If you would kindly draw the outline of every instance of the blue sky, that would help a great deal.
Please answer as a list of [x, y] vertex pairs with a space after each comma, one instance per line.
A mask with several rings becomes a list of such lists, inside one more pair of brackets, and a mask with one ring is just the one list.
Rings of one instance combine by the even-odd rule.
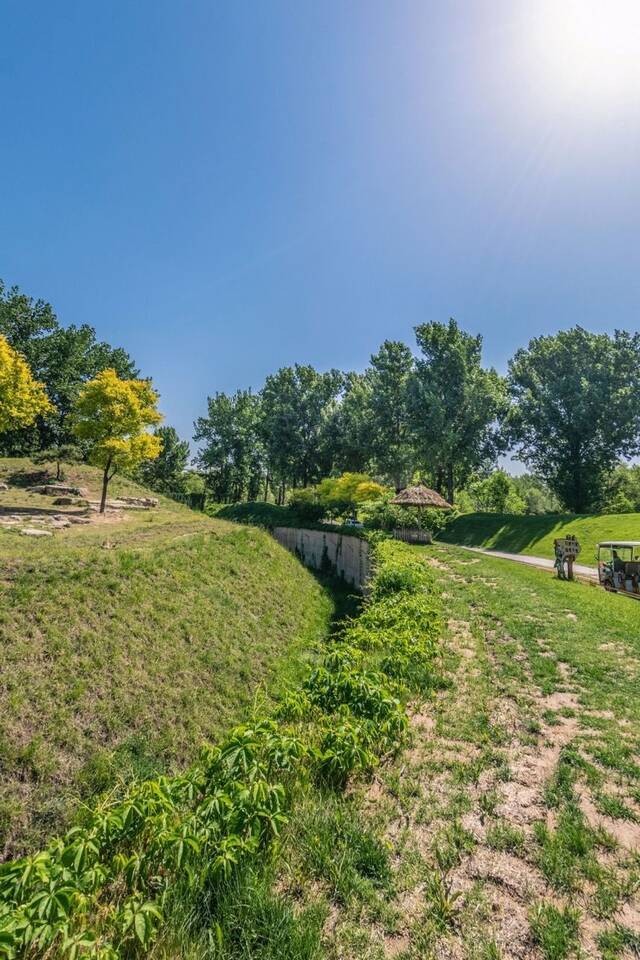
[[630, 0], [581, 0], [595, 9], [583, 35], [555, 12], [563, 1], [296, 0], [39, 2], [5, 0], [2, 10], [0, 177], [1, 190], [0, 277], [52, 302], [63, 323], [90, 322], [104, 339], [127, 348], [160, 389], [166, 418], [188, 436], [209, 392], [261, 385], [266, 373], [298, 360], [324, 368], [360, 369], [385, 337], [413, 341], [413, 325], [454, 316], [468, 330], [484, 334], [486, 361], [504, 370], [510, 354], [532, 336], [579, 323], [598, 330], [636, 329], [640, 296], [640, 75], [623, 44], [640, 37], [640, 21]]

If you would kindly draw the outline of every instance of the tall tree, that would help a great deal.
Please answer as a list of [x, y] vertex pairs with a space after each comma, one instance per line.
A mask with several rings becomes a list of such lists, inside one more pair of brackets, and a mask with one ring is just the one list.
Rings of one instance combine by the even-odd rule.
[[114, 369], [106, 369], [81, 387], [73, 410], [73, 428], [77, 438], [90, 444], [90, 460], [103, 469], [103, 480], [100, 513], [105, 512], [108, 484], [118, 470], [134, 471], [143, 461], [157, 458], [161, 449], [161, 441], [159, 437], [148, 432], [148, 428], [158, 424], [163, 419], [157, 408], [159, 397], [149, 380], [121, 380]]
[[343, 376], [337, 369], [320, 374], [312, 366], [297, 365], [283, 368], [275, 374], [268, 376], [261, 394], [262, 402], [262, 429], [269, 466], [273, 474], [277, 476], [280, 484], [280, 499], [282, 499], [287, 485], [306, 486], [330, 472], [333, 444], [327, 443], [329, 431], [333, 425], [337, 398], [343, 382]]
[[160, 426], [153, 433], [161, 441], [161, 451], [157, 458], [142, 462], [140, 469], [140, 480], [152, 489], [170, 496], [183, 493], [185, 482], [185, 477], [190, 455], [189, 442], [181, 440], [175, 428], [171, 426]]
[[509, 384], [514, 403], [508, 421], [511, 440], [519, 445], [517, 456], [537, 472], [571, 511], [581, 513], [597, 509], [607, 475], [620, 457], [632, 457], [640, 451], [640, 335], [617, 330], [613, 336], [591, 333], [579, 327], [531, 340], [527, 348], [518, 350], [509, 364]]
[[387, 340], [371, 358], [371, 365], [367, 372], [370, 388], [366, 413], [372, 434], [371, 450], [376, 472], [382, 476], [389, 477], [398, 491], [409, 481], [415, 466], [415, 455], [411, 430], [409, 395], [409, 386], [414, 366], [411, 350], [401, 342]]
[[34, 427], [12, 431], [2, 438], [2, 448], [15, 456], [43, 448], [68, 444], [74, 441], [68, 418], [80, 385], [96, 376], [102, 369], [113, 368], [122, 379], [136, 378], [138, 374], [133, 361], [122, 348], [115, 348], [96, 339], [95, 329], [88, 325], [61, 327], [51, 305], [42, 300], [36, 300], [24, 294], [17, 287], [7, 288], [0, 280], [0, 335], [5, 336], [10, 345], [24, 356], [37, 379], [43, 382], [56, 413], [37, 417]]
[[483, 369], [481, 361], [482, 338], [462, 331], [452, 318], [448, 324], [434, 322], [421, 325], [415, 328], [417, 342], [422, 352], [410, 384], [410, 400], [413, 430], [417, 446], [424, 460], [434, 472], [436, 490], [445, 487], [448, 501], [453, 504], [456, 485], [463, 484], [471, 473], [494, 462], [501, 443], [496, 421], [504, 413], [506, 400], [504, 380], [492, 369]]
[[262, 483], [266, 482], [263, 447], [259, 431], [261, 406], [260, 398], [249, 390], [239, 390], [232, 396], [219, 392], [207, 399], [208, 409], [207, 416], [199, 418], [194, 425], [194, 440], [204, 443], [197, 457], [197, 463], [206, 474], [207, 484], [214, 498], [220, 502], [238, 501], [244, 498], [255, 499], [259, 496]]
[[340, 471], [361, 473], [367, 472], [372, 458], [373, 430], [370, 416], [371, 384], [366, 373], [350, 372], [344, 375], [343, 391], [333, 413], [333, 422], [330, 429], [333, 445], [332, 455], [333, 465]]

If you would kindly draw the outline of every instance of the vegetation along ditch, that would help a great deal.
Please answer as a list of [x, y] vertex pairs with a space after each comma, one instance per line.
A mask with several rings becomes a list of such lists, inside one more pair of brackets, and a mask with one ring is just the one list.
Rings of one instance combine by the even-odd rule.
[[[284, 693], [271, 716], [258, 716], [231, 731], [218, 745], [204, 748], [198, 761], [181, 775], [137, 782], [80, 814], [77, 824], [41, 851], [0, 866], [0, 956], [6, 960], [23, 955], [108, 958], [182, 955], [227, 957], [244, 955], [239, 936], [262, 936], [254, 923], [248, 934], [237, 912], [247, 911], [247, 888], [264, 925], [273, 909], [264, 881], [278, 851], [281, 837], [296, 810], [314, 791], [323, 797], [324, 809], [345, 791], [351, 776], [365, 773], [402, 746], [407, 728], [407, 704], [411, 696], [425, 694], [441, 685], [441, 601], [431, 573], [422, 557], [405, 545], [383, 540], [374, 547], [375, 562], [371, 590], [358, 617], [345, 620], [329, 641], [323, 657], [299, 687]], [[312, 956], [315, 925], [312, 917], [299, 924], [280, 914], [274, 927], [287, 946], [273, 944], [262, 956]], [[384, 869], [384, 854], [373, 837], [358, 837], [367, 848], [362, 857]]]

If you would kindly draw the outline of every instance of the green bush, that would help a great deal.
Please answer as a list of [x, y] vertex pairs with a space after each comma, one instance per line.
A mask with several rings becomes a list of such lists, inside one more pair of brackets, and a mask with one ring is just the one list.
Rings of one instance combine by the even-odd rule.
[[289, 496], [288, 509], [303, 523], [319, 523], [323, 518], [325, 511], [325, 506], [319, 502], [316, 489], [312, 487], [293, 490]]

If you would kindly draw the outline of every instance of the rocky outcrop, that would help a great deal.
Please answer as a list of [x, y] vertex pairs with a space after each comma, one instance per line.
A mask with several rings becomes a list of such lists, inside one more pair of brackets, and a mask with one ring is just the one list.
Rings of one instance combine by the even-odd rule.
[[130, 507], [154, 508], [158, 506], [158, 499], [153, 497], [131, 497], [121, 496], [109, 502], [125, 508]]
[[[150, 497], [121, 497], [107, 500], [105, 505], [107, 510], [145, 510], [158, 507], [158, 499]], [[94, 512], [99, 509], [100, 503], [93, 500], [89, 502], [90, 509]]]
[[29, 488], [30, 492], [37, 493], [44, 495], [57, 497], [64, 496], [86, 497], [89, 494], [86, 488], [62, 484], [46, 484], [34, 486]]

